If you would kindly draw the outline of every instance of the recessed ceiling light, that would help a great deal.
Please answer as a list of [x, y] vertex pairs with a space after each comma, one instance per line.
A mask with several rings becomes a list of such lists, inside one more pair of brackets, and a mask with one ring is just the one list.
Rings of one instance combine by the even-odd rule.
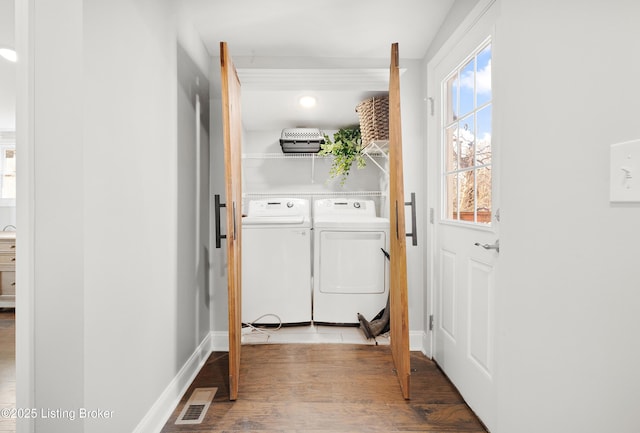
[[16, 62], [17, 60], [17, 55], [15, 51], [11, 49], [5, 48], [0, 48], [0, 56], [11, 62]]
[[316, 98], [312, 96], [304, 96], [299, 99], [299, 103], [302, 107], [306, 108], [310, 108], [315, 106], [317, 102]]

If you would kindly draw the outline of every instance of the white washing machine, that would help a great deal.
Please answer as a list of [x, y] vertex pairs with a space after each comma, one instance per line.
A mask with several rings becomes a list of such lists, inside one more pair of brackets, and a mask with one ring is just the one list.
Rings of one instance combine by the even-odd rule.
[[382, 250], [388, 251], [389, 228], [389, 219], [376, 216], [375, 204], [373, 200], [342, 199], [323, 199], [314, 201], [313, 225], [314, 229], [314, 259], [313, 320], [317, 323], [348, 324], [358, 324], [357, 313], [362, 313], [369, 321], [385, 307], [389, 288], [388, 277], [389, 271], [388, 262]]
[[242, 323], [277, 324], [281, 322], [287, 324], [310, 323], [312, 319], [311, 256], [311, 224], [309, 200], [296, 198], [276, 198], [263, 200], [253, 200], [248, 203], [247, 214], [242, 221]]

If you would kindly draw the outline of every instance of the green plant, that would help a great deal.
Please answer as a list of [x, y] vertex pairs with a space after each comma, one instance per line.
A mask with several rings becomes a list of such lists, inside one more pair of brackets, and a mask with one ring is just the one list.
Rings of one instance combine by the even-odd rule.
[[346, 127], [338, 130], [333, 136], [333, 142], [325, 133], [325, 144], [321, 144], [321, 149], [318, 154], [323, 156], [332, 155], [333, 159], [332, 165], [329, 172], [330, 178], [341, 177], [340, 184], [343, 186], [349, 174], [354, 161], [355, 161], [358, 169], [364, 168], [366, 165], [365, 160], [362, 154], [362, 144], [361, 133], [359, 127]]

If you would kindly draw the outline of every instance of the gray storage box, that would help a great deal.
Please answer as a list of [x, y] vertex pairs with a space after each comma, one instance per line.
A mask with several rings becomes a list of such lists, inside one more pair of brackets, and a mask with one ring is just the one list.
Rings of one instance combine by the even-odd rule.
[[280, 143], [283, 153], [317, 153], [320, 149], [320, 145], [325, 143], [324, 137], [318, 128], [288, 128], [281, 131]]

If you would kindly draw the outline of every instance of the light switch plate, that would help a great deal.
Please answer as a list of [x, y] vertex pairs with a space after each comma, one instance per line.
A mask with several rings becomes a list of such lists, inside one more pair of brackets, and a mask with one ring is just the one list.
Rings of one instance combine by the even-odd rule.
[[610, 150], [610, 202], [640, 202], [640, 139], [611, 145]]

